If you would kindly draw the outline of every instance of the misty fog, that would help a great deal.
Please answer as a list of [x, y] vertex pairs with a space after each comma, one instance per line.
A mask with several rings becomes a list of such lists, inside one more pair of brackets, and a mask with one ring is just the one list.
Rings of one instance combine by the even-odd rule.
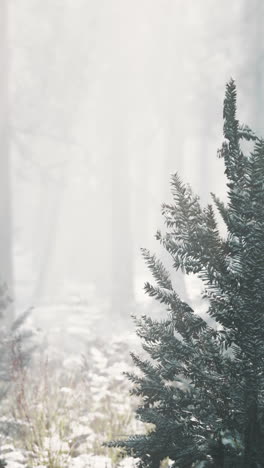
[[[0, 231], [1, 281], [6, 283], [13, 301], [8, 310], [8, 322], [30, 308], [29, 325], [42, 340], [64, 350], [74, 359], [87, 348], [87, 342], [92, 340], [135, 335], [132, 315], [139, 315], [151, 311], [160, 318], [163, 309], [143, 293], [144, 282], [151, 278], [140, 251], [144, 247], [161, 257], [167, 267], [172, 271], [172, 265], [155, 236], [157, 229], [164, 229], [160, 205], [171, 200], [170, 186], [171, 174], [177, 172], [199, 196], [203, 205], [210, 201], [211, 191], [225, 200], [225, 181], [223, 161], [215, 156], [222, 141], [222, 107], [225, 83], [233, 76], [237, 84], [240, 119], [262, 133], [263, 79], [261, 65], [263, 60], [262, 23], [264, 6], [261, 1], [169, 0], [0, 0], [0, 133], [1, 163]], [[172, 272], [173, 282], [181, 297], [203, 312], [207, 307], [199, 297], [201, 286], [197, 279]]]
[[[202, 202], [208, 202], [210, 191], [223, 195], [222, 161], [217, 161], [216, 154], [222, 135], [222, 103], [225, 82], [232, 76], [236, 79], [245, 121], [252, 125], [256, 116], [244, 104], [252, 100], [253, 76], [249, 76], [249, 48], [255, 48], [257, 40], [253, 35], [246, 41], [246, 30], [256, 28], [253, 2], [249, 8], [242, 2], [178, 1], [53, 1], [34, 1], [21, 2], [13, 0], [3, 10], [2, 22], [7, 22], [4, 54], [8, 55], [6, 69], [10, 93], [7, 105], [8, 124], [3, 141], [9, 148], [9, 187], [1, 186], [11, 200], [11, 205], [2, 223], [11, 225], [10, 245], [2, 246], [6, 257], [8, 248], [11, 252], [5, 262], [12, 262], [12, 284], [18, 309], [68, 301], [70, 294], [85, 296], [93, 289], [95, 296], [110, 301], [121, 301], [115, 307], [122, 307], [122, 316], [129, 315], [127, 301], [131, 302], [141, 295], [146, 269], [140, 254], [140, 246], [157, 251], [160, 245], [153, 239], [157, 228], [162, 228], [160, 205], [170, 199], [170, 173], [178, 172], [201, 197]], [[3, 264], [3, 279], [10, 267]], [[6, 92], [2, 83], [2, 96]]]
[[[2, 109], [2, 115], [8, 115], [8, 129], [4, 128], [3, 145], [8, 145], [8, 155], [9, 186], [1, 185], [10, 205], [7, 212], [3, 212], [2, 224], [13, 233], [2, 246], [6, 258], [2, 273], [8, 272], [17, 310], [33, 306], [37, 307], [67, 302], [72, 294], [84, 298], [91, 295], [109, 304], [109, 313], [129, 317], [129, 306], [141, 300], [146, 268], [140, 254], [140, 246], [158, 252], [160, 247], [154, 238], [157, 228], [162, 228], [161, 203], [170, 201], [170, 174], [177, 172], [199, 194], [203, 203], [209, 200], [210, 192], [224, 195], [223, 163], [215, 158], [222, 134], [222, 103], [225, 82], [232, 76], [238, 83], [241, 114], [250, 125], [255, 124], [255, 110], [249, 108], [254, 78], [248, 69], [252, 61], [251, 48], [261, 47], [255, 33], [258, 17], [254, 13], [254, 2], [247, 6], [246, 2], [176, 1], [47, 1], [29, 0], [25, 3], [13, 0], [3, 7], [2, 22], [6, 22], [1, 54], [6, 63], [2, 94], [6, 109]], [[8, 78], [10, 99], [6, 99]]]

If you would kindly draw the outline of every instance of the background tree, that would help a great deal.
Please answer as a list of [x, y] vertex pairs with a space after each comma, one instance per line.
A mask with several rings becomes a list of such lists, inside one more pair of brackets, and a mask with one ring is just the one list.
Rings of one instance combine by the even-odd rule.
[[0, 141], [1, 155], [0, 160], [1, 182], [0, 211], [0, 253], [1, 263], [0, 272], [1, 282], [6, 282], [12, 294], [13, 282], [12, 255], [12, 240], [11, 217], [11, 200], [10, 187], [11, 183], [10, 176], [9, 141], [9, 114], [8, 110], [9, 104], [8, 87], [9, 65], [8, 32], [8, 2], [4, 0], [0, 6], [0, 66], [1, 70], [0, 85]]

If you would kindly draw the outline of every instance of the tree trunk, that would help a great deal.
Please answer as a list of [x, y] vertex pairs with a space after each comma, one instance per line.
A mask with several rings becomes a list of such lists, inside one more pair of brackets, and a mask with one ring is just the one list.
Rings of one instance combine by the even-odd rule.
[[[259, 464], [258, 462], [262, 462], [262, 460], [259, 460], [259, 456], [261, 447], [259, 444], [261, 438], [260, 437], [258, 419], [257, 396], [256, 392], [252, 395], [251, 391], [249, 391], [246, 399], [246, 403], [248, 407], [246, 410], [246, 419], [245, 438], [244, 461], [244, 468], [258, 468]], [[252, 383], [250, 386], [252, 390]]]
[[223, 445], [221, 436], [220, 436], [218, 441], [217, 454], [215, 458], [214, 459], [214, 464], [215, 468], [224, 468], [225, 466], [225, 454], [224, 445]]
[[0, 141], [1, 155], [0, 160], [1, 182], [0, 211], [0, 257], [1, 261], [0, 274], [0, 281], [6, 283], [9, 289], [9, 295], [14, 296], [13, 285], [13, 277], [12, 258], [11, 247], [12, 241], [11, 210], [10, 187], [9, 147], [8, 106], [9, 102], [8, 95], [8, 72], [9, 68], [8, 57], [8, 11], [7, 0], [1, 0], [0, 5], [0, 68], [1, 72], [0, 77]]
[[[129, 316], [128, 310], [133, 302], [133, 246], [131, 228], [131, 212], [130, 189], [130, 181], [129, 160], [126, 148], [124, 144], [125, 139], [123, 126], [120, 120], [120, 125], [116, 124], [118, 128], [113, 131], [117, 133], [117, 141], [113, 141], [112, 147], [111, 168], [111, 203], [112, 207], [111, 228], [111, 286], [111, 305], [113, 317], [123, 320]], [[121, 113], [120, 118], [123, 118]]]
[[131, 188], [129, 142], [131, 136], [130, 131], [130, 114], [133, 104], [130, 95], [130, 76], [127, 50], [129, 37], [128, 33], [129, 25], [127, 21], [127, 10], [121, 0], [110, 6], [109, 13], [110, 37], [112, 54], [111, 59], [112, 66], [109, 71], [106, 101], [109, 107], [104, 109], [108, 119], [108, 126], [110, 130], [109, 138], [110, 142], [109, 151], [106, 156], [108, 159], [111, 208], [110, 232], [111, 242], [111, 266], [110, 270], [111, 298], [111, 321], [114, 317], [114, 327], [129, 319], [130, 309], [134, 301], [134, 289], [133, 246], [131, 226], [131, 203], [130, 196]]
[[32, 299], [34, 305], [38, 304], [50, 297], [55, 297], [58, 285], [56, 282], [56, 276], [53, 271], [52, 264], [54, 260], [58, 230], [58, 226], [60, 217], [60, 212], [64, 193], [64, 172], [62, 177], [57, 180], [52, 178], [48, 173], [43, 172], [41, 175], [43, 185], [39, 205], [36, 229], [36, 239], [39, 228], [42, 236], [38, 236], [39, 247], [36, 253], [36, 282], [34, 288]]

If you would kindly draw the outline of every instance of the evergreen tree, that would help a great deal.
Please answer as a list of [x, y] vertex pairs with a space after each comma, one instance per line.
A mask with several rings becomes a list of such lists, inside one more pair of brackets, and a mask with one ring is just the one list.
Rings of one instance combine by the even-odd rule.
[[[135, 364], [140, 372], [127, 375], [134, 384], [133, 393], [141, 397], [141, 406], [136, 410], [140, 421], [152, 424], [152, 429], [143, 434], [114, 442], [110, 445], [124, 448], [127, 453], [139, 459], [139, 467], [158, 468], [162, 460], [168, 457], [174, 462], [173, 467], [186, 468], [196, 467], [251, 468], [264, 467], [264, 227], [264, 140], [258, 137], [246, 126], [240, 124], [236, 116], [236, 85], [232, 80], [227, 84], [223, 111], [225, 140], [219, 153], [224, 161], [227, 183], [228, 201], [226, 205], [212, 194], [213, 203], [203, 208], [189, 187], [181, 182], [177, 174], [171, 178], [173, 203], [162, 207], [166, 229], [165, 236], [158, 232], [157, 237], [172, 257], [175, 270], [182, 269], [185, 274], [196, 274], [203, 282], [204, 287], [203, 298], [207, 300], [209, 321], [202, 317], [180, 298], [174, 288], [173, 281], [161, 262], [145, 249], [143, 254], [156, 282], [154, 286], [146, 282], [145, 290], [152, 297], [165, 304], [168, 312], [164, 320], [154, 320], [145, 315], [137, 321], [137, 333], [149, 358], [132, 355]], [[226, 226], [227, 235], [221, 236], [216, 219], [217, 210]], [[243, 139], [251, 142], [252, 150], [246, 155], [240, 143]]]

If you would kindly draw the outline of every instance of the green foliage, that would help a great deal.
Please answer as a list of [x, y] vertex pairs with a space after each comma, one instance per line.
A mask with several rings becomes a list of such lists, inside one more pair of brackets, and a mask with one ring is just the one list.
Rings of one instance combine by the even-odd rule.
[[[147, 283], [144, 288], [148, 294], [167, 306], [168, 313], [165, 320], [159, 321], [143, 316], [137, 323], [137, 331], [149, 359], [131, 355], [140, 372], [127, 375], [134, 384], [133, 393], [141, 397], [143, 403], [137, 410], [138, 417], [142, 422], [151, 424], [153, 429], [149, 433], [110, 443], [114, 447], [121, 447], [129, 454], [139, 459], [139, 467], [156, 468], [168, 456], [175, 468], [207, 467], [240, 468], [255, 468], [264, 466], [264, 297], [264, 141], [256, 136], [248, 127], [240, 124], [236, 116], [236, 85], [232, 80], [227, 84], [224, 105], [224, 142], [218, 154], [224, 161], [227, 180], [228, 202], [226, 206], [213, 194], [213, 203], [203, 208], [189, 187], [182, 182], [176, 173], [171, 179], [173, 202], [162, 207], [167, 232], [163, 235], [158, 231], [157, 238], [172, 257], [175, 270], [180, 269], [187, 274], [195, 274], [202, 280], [204, 287], [203, 298], [208, 302], [208, 313], [217, 326], [211, 326], [187, 304], [182, 301], [174, 289], [170, 276], [160, 261], [144, 249], [143, 254], [156, 282], [154, 286]], [[227, 234], [223, 239], [217, 224], [215, 210], [219, 213], [226, 227]], [[253, 151], [245, 155], [241, 148], [242, 138], [252, 142]]]

